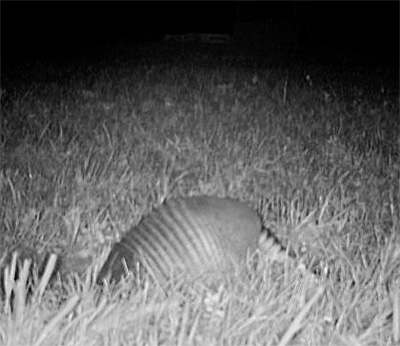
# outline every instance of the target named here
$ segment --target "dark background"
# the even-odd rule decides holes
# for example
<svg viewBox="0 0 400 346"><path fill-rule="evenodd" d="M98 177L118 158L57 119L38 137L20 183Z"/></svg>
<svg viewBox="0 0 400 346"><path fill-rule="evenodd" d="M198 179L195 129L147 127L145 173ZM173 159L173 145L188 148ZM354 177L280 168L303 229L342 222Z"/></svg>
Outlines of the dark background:
<svg viewBox="0 0 400 346"><path fill-rule="evenodd" d="M307 2L172 2L21 2L1 1L1 45L3 59L28 58L64 45L71 48L78 45L86 45L123 42L133 44L141 42L159 42L165 33L210 32L232 33L235 24L243 22L264 21L268 19L283 19L295 22L298 27L301 45L312 49L322 47L350 54L370 56L385 60L398 62L399 50L399 1L388 2L382 1L368 2L362 1L324 2L326 1Z"/></svg>

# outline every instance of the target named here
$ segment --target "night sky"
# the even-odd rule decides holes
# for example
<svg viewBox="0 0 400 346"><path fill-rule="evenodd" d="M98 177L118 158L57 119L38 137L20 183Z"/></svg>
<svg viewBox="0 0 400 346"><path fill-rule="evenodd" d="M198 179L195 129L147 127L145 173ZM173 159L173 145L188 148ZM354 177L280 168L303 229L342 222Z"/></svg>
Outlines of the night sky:
<svg viewBox="0 0 400 346"><path fill-rule="evenodd" d="M387 57L398 61L399 49L399 3L382 1L368 2L361 1L353 2L299 2L294 6L292 2L177 2L9 2L2 1L1 14L1 34L2 58L11 58L23 55L29 56L62 44L73 46L77 44L116 43L120 41L130 42L159 41L165 33L182 32L213 32L232 33L233 27L237 22L260 21L272 18L276 19L297 20L303 30L309 33L309 45L314 46L330 46L334 49L341 49L362 54Z"/></svg>

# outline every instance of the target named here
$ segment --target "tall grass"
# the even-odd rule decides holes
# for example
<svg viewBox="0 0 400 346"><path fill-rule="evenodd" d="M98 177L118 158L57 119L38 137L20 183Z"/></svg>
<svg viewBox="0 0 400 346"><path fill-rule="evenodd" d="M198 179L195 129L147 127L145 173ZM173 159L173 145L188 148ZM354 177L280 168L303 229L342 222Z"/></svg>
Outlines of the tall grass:
<svg viewBox="0 0 400 346"><path fill-rule="evenodd" d="M11 70L16 79L2 78L1 102L0 243L2 281L0 344L117 345L121 344L234 345L252 344L281 345L389 345L399 342L400 241L399 236L399 121L398 86L393 89L380 80L365 81L359 71L346 81L340 71L313 66L285 68L255 61L227 52L212 53L208 52L169 51L169 55L146 47L147 58L127 52L114 58L44 65L31 63L27 69ZM265 226L270 228L281 242L293 249L305 266L319 275L317 279L304 273L290 262L276 263L262 255L260 261L265 265L245 268L217 287L200 286L166 293L145 282L137 289L126 283L111 293L100 293L93 280L112 243L139 221L152 207L173 196L196 194L228 196L247 201L259 212ZM45 271L49 253L58 254L58 264ZM15 251L21 263L17 272L6 268L16 268ZM24 71L36 71L25 81Z"/></svg>

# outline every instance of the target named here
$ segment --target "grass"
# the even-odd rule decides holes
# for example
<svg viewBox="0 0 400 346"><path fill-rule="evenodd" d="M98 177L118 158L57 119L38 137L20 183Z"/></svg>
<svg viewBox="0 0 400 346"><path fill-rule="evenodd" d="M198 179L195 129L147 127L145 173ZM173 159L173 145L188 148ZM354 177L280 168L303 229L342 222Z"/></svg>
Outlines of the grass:
<svg viewBox="0 0 400 346"><path fill-rule="evenodd" d="M286 67L226 51L215 52L149 46L133 52L123 46L114 54L110 49L106 56L93 52L92 57L60 59L49 65L32 61L28 66L3 68L1 94L1 158L0 187L2 292L0 302L0 344L61 345L161 345L395 345L400 339L399 145L400 140L398 84L389 84L380 71L356 69L351 74L348 65L333 66L312 64ZM95 275L113 243L153 207L170 197L197 194L228 196L247 201L258 211L264 223L283 244L290 246L304 265L318 274L316 278L287 260L279 264L261 253L258 266L250 265L213 288L200 284L165 292L144 280L139 290L126 282L107 294L94 285Z"/></svg>

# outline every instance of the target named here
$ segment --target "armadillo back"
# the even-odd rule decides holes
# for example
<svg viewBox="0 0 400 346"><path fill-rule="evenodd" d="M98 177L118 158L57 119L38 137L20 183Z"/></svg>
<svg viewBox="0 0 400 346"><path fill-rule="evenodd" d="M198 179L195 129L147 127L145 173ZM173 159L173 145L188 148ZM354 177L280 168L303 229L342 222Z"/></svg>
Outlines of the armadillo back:
<svg viewBox="0 0 400 346"><path fill-rule="evenodd" d="M126 266L136 275L136 270L139 266L160 281L164 281L173 275L184 273L194 277L210 272L221 272L229 269L234 265L239 265L246 260L247 252L256 249L261 230L261 223L257 214L245 204L235 200L204 196L173 199L162 205L142 219L140 223L125 235L119 243L115 244L98 276L98 283L109 276L117 282L126 272Z"/></svg>

